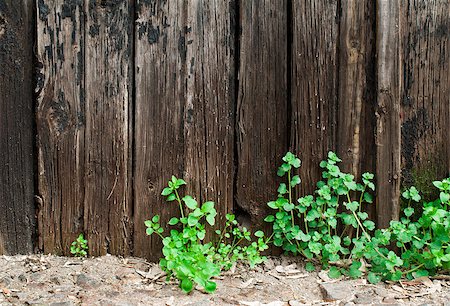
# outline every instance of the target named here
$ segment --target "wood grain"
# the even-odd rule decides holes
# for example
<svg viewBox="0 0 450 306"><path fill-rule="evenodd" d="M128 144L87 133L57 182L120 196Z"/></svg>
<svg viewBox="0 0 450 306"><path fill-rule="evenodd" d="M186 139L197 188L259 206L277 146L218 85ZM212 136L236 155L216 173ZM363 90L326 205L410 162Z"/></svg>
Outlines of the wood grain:
<svg viewBox="0 0 450 306"><path fill-rule="evenodd" d="M132 108L132 73L133 39L132 30L134 14L129 1L91 1L86 1L85 59L86 71L85 77L86 99L85 157L86 165L84 185L85 199L84 222L91 255L103 255L108 252L121 255L129 255L131 251L132 227L131 171Z"/></svg>
<svg viewBox="0 0 450 306"><path fill-rule="evenodd" d="M236 127L237 145L236 205L235 210L238 215L238 220L246 226L254 228L263 224L264 216L268 214L267 202L276 197L276 190L280 181L276 174L277 167L288 148L289 136L288 91L287 74L288 56L288 1L240 1L240 26L242 30L240 37L239 64L239 82Z"/></svg>
<svg viewBox="0 0 450 306"><path fill-rule="evenodd" d="M375 74L375 4L371 1L341 1L339 33L339 75L337 127L336 137L337 137L336 147L338 155L342 160L340 167L342 171L352 173L360 182L362 173L375 171L375 146L374 137L376 121L374 115L376 102L375 87L376 89ZM371 212L372 217L375 217L375 205L365 208Z"/></svg>
<svg viewBox="0 0 450 306"><path fill-rule="evenodd" d="M292 82L292 92L291 147L300 157L302 164L300 174L302 181L301 190L302 194L312 194L316 187L316 183L321 179L321 172L318 164L326 157L328 150L336 150L336 135L338 100L338 48L339 34L338 1L319 0L317 1L294 1L292 11L293 21L292 64L291 68Z"/></svg>
<svg viewBox="0 0 450 306"><path fill-rule="evenodd" d="M146 237L143 221L155 214L161 215L161 224L166 223L171 217L179 215L178 206L173 203L165 203L160 193L172 174L185 179L188 183L187 191L192 193L199 201L212 200L216 202L221 220L231 209L232 202L233 140L233 40L229 5L222 1L183 1L157 2L150 4L145 1L137 1L136 40L136 83L135 182L134 186L135 200L135 210L134 255L157 259L161 245L158 237Z"/></svg>
<svg viewBox="0 0 450 306"><path fill-rule="evenodd" d="M400 36L401 26L399 18L400 1L388 1L378 0L377 5L377 41L376 45L377 61L377 106L376 110L377 126L376 132L377 160L377 206L378 226L382 228L389 226L390 220L398 219L401 175L400 162L401 151L400 122L400 88L401 84L400 73Z"/></svg>
<svg viewBox="0 0 450 306"><path fill-rule="evenodd" d="M202 203L209 200L215 202L217 213L216 222L214 229L222 228L226 220L225 215L233 211L234 134L235 82L234 54L235 42L235 30L232 26L234 8L231 3L219 0L188 1L187 11L186 56L186 95L184 99L184 127L185 159L184 176L188 183L187 191L194 195ZM206 238L211 238L214 231L209 231L211 235Z"/></svg>
<svg viewBox="0 0 450 306"><path fill-rule="evenodd" d="M83 229L84 192L85 142L85 120L86 116L84 78L84 7L81 1L68 2L60 0L56 1L41 0L37 2L37 49L38 64L37 95L38 171L38 183L39 195L38 218L39 248L46 253L63 254L68 254L70 244Z"/></svg>
<svg viewBox="0 0 450 306"><path fill-rule="evenodd" d="M0 163L0 234L0 254L6 254L29 253L33 251L35 229L34 186L34 122L32 69L33 65L33 39L34 35L33 20L33 2L24 0L18 1L6 0L1 2L0 9Z"/></svg>
<svg viewBox="0 0 450 306"><path fill-rule="evenodd" d="M450 136L448 129L450 125L449 111L450 107L450 33L450 3L446 1L403 1L401 8L401 57L402 61L401 70L401 77L403 81L400 94L401 112L401 152L402 158L401 162L402 170L403 188L414 184L420 189L426 200L433 200L439 196L437 190L431 183L435 180L440 180L449 176Z"/></svg>

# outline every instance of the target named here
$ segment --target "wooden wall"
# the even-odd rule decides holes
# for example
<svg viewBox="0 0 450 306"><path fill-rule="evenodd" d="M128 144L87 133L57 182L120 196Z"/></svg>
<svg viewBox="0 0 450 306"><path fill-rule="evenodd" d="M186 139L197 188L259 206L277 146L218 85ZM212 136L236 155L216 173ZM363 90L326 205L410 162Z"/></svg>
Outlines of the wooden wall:
<svg viewBox="0 0 450 306"><path fill-rule="evenodd" d="M377 203L370 213L381 227L398 216L400 189L411 184L423 187L426 197L434 194L428 182L448 176L450 168L450 31L450 3L445 0L312 0L293 0L170 0L54 0L18 1L2 0L0 6L0 201L0 253L24 253L36 251L68 255L70 243L82 232L87 235L92 256L108 253L139 256L155 259L159 256L160 240L146 236L143 221L153 214L161 214L163 223L179 211L175 205L164 202L160 192L172 174L182 177L189 183L187 190L201 201L215 200L219 213L218 224L223 224L225 213L234 211L243 225L259 228L267 211L266 202L276 196L277 183L276 168L287 149L297 153L302 160L302 193L311 192L321 175L318 164L330 149L335 151L343 158L342 168L357 175L370 170L377 175Z"/></svg>

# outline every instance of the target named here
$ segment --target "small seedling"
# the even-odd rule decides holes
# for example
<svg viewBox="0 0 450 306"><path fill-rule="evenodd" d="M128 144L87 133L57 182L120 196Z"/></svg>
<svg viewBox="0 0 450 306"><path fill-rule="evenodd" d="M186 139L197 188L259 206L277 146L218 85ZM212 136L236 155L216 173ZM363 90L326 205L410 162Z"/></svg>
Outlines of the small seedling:
<svg viewBox="0 0 450 306"><path fill-rule="evenodd" d="M85 239L83 234L81 233L74 242L72 242L70 250L71 254L72 254L76 257L85 257L87 256L88 248L88 241Z"/></svg>

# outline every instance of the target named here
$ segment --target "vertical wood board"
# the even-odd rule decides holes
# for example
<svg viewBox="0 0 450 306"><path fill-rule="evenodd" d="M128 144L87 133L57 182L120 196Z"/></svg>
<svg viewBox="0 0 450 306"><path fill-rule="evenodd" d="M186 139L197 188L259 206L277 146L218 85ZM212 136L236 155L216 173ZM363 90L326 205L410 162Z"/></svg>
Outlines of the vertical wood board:
<svg viewBox="0 0 450 306"><path fill-rule="evenodd" d="M84 212L85 227L91 255L104 255L108 252L123 255L129 255L131 251L132 229L131 174L131 148L132 126L131 114L132 76L133 37L132 33L133 11L129 1L100 1L90 0L85 3L86 14L85 57L86 73L85 78L86 98L85 158L86 162L85 179L85 208Z"/></svg>
<svg viewBox="0 0 450 306"><path fill-rule="evenodd" d="M276 174L277 167L288 148L289 139L288 88L287 78L288 56L288 1L240 1L240 28L241 28L239 57L239 82L236 127L237 156L236 165L237 169L236 184L236 210L239 221L249 228L262 225L264 217L268 212L267 202L276 197L276 190L280 180Z"/></svg>
<svg viewBox="0 0 450 306"><path fill-rule="evenodd" d="M0 212L0 254L6 254L29 253L33 251L35 228L34 190L34 121L32 77L33 57L33 2L24 0L18 1L4 0L0 6Z"/></svg>
<svg viewBox="0 0 450 306"><path fill-rule="evenodd" d="M161 248L161 244L156 234L150 237L146 236L145 231L144 221L157 214L161 216L161 224L167 223L170 218L180 214L176 202L165 203L164 198L160 195L161 191L166 185L172 174L178 177L182 177L184 172L184 101L187 89L185 80L186 74L186 6L184 1L156 2L148 4L147 1L137 0L137 18L135 26L136 51L135 66L136 89L135 118L134 207L134 255L155 260L159 258L157 250Z"/></svg>
<svg viewBox="0 0 450 306"><path fill-rule="evenodd" d="M449 176L450 134L448 130L450 123L449 113L450 101L450 5L449 1L403 1L401 8L401 45L401 77L403 81L400 94L401 112L401 160L403 187L414 185L420 189L425 199L430 200L438 198L438 191L431 183L435 180L440 180Z"/></svg>
<svg viewBox="0 0 450 306"><path fill-rule="evenodd" d="M158 236L146 237L143 222L151 216L157 214L161 215L161 224L165 224L171 217L180 215L177 203L166 203L160 194L172 174L185 179L189 186L180 190L183 194L188 190L198 201L215 200L221 219L231 208L232 203L233 137L233 80L233 40L230 23L230 8L227 3L220 1L179 1L148 3L144 1L137 1L136 40L136 58L135 62L136 84L135 181L134 185L135 203L135 244L134 255L157 259L161 248Z"/></svg>
<svg viewBox="0 0 450 306"><path fill-rule="evenodd" d="M301 194L311 194L316 188L315 184L321 179L320 161L327 157L327 151L336 149L336 127L338 100L338 54L339 30L338 1L332 0L308 1L294 1L292 13L293 21L292 64L291 68L292 80L292 97L291 142L290 146L299 156L302 161L300 176L302 180Z"/></svg>
<svg viewBox="0 0 450 306"><path fill-rule="evenodd" d="M401 26L399 17L400 1L387 1L379 0L377 3L377 42L376 46L377 60L377 106L376 111L377 125L376 129L377 163L377 219L379 227L384 228L388 226L390 221L398 219L399 213L400 181L401 181L400 166L400 152L401 148L400 137L400 88L401 84L400 75L400 36Z"/></svg>
<svg viewBox="0 0 450 306"><path fill-rule="evenodd" d="M86 112L85 108L84 73L84 6L82 1L61 1L37 0L37 55L38 59L37 84L37 107L36 111L38 142L38 218L39 248L46 253L63 254L69 254L69 248L71 243L83 229L84 183L84 159L85 141L84 137Z"/></svg>
<svg viewBox="0 0 450 306"><path fill-rule="evenodd" d="M361 174L365 172L375 172L375 146L374 137L376 120L374 116L376 101L375 88L376 90L375 73L375 4L371 1L356 1L346 0L341 2L341 12L339 30L339 87L336 141L337 153L342 160L340 166L341 170L353 174L357 181L361 181ZM375 205L365 208L375 218Z"/></svg>

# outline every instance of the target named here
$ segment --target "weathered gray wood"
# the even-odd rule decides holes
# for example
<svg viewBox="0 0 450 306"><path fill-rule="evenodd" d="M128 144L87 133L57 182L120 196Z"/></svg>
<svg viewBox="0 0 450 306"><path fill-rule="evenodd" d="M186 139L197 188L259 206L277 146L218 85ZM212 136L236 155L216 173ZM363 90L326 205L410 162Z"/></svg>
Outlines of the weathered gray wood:
<svg viewBox="0 0 450 306"><path fill-rule="evenodd" d="M25 0L17 1L5 0L0 3L0 212L0 254L29 253L33 251L33 247L35 228L34 191L34 159L33 155L34 139L34 124L32 76L33 58L33 2Z"/></svg>
<svg viewBox="0 0 450 306"><path fill-rule="evenodd" d="M136 86L135 179L134 187L135 201L134 255L157 259L161 248L158 236L146 237L143 221L155 214L161 215L161 223L166 224L170 217L180 215L176 203L164 203L164 199L160 194L172 174L185 179L189 185L188 189L200 202L207 199L216 201L222 220L232 204L233 106L232 102L233 68L233 40L230 23L230 9L227 3L220 1L190 1L178 1L149 3L145 1L137 1L136 44Z"/></svg>
<svg viewBox="0 0 450 306"><path fill-rule="evenodd" d="M379 0L377 3L377 41L376 45L377 61L377 95L378 103L376 111L377 123L376 135L377 157L377 206L378 226L382 228L389 226L391 220L398 219L399 213L400 181L401 181L400 164L400 152L401 148L400 141L400 88L401 84L400 71L400 35L401 27L399 16L400 0L387 1Z"/></svg>
<svg viewBox="0 0 450 306"><path fill-rule="evenodd" d="M437 189L432 185L432 181L441 179L449 176L450 140L449 128L450 124L449 111L450 105L450 4L447 0L423 1L401 1L401 55L402 63L401 78L403 82L400 95L401 109L401 134L402 172L403 186L415 185L421 190L424 197L428 200L438 197Z"/></svg>
<svg viewBox="0 0 450 306"><path fill-rule="evenodd" d="M311 194L316 188L316 184L321 178L321 171L318 165L325 158L328 150L335 150L336 134L336 124L338 96L338 54L337 50L339 30L338 17L338 0L324 0L310 1L292 1L293 8L292 13L293 20L292 65L291 69L292 81L292 99L291 148L298 153L303 162L300 173L303 182L301 192Z"/></svg>
<svg viewBox="0 0 450 306"><path fill-rule="evenodd" d="M56 1L44 0L37 0L37 51L38 63L37 96L38 170L38 186L39 190L38 207L38 216L39 248L46 253L68 254L70 244L83 229L84 183L84 137L86 113L84 99L84 24L83 5L82 1L69 2L61 0Z"/></svg>
<svg viewBox="0 0 450 306"><path fill-rule="evenodd" d="M131 105L132 85L132 66L133 42L132 27L134 20L130 1L100 1L88 0L85 5L86 14L85 55L86 72L85 77L86 98L85 105L86 112L85 121L85 157L86 165L84 185L85 193L85 206L84 215L85 229L91 255L103 255L108 252L121 255L129 255L131 250L132 229L131 224L132 205L131 198L131 162L132 110Z"/></svg>
<svg viewBox="0 0 450 306"><path fill-rule="evenodd" d="M275 172L284 154L288 149L288 128L289 124L288 103L287 65L288 23L288 1L269 1L240 1L240 7L241 33L240 37L239 68L239 83L236 127L237 135L237 143L236 210L239 221L248 227L262 226L264 217L268 213L266 203L276 196L276 189L280 181ZM295 148L296 152L301 148Z"/></svg>
<svg viewBox="0 0 450 306"><path fill-rule="evenodd" d="M374 29L375 19L375 2L368 0L361 1L345 0L341 2L341 11L339 31L339 93L336 141L337 153L342 158L341 170L354 174L358 180L363 172L375 172L375 146L374 137L376 121L374 115L376 102L375 61L375 33ZM375 206L365 208L375 217Z"/></svg>

